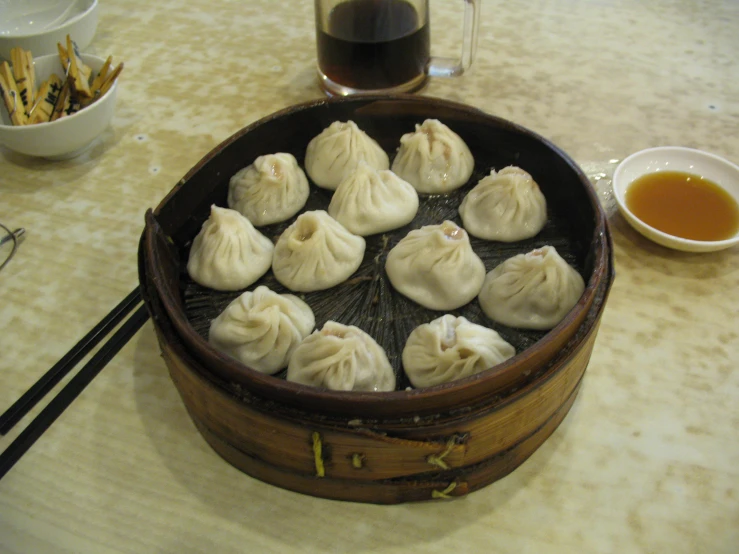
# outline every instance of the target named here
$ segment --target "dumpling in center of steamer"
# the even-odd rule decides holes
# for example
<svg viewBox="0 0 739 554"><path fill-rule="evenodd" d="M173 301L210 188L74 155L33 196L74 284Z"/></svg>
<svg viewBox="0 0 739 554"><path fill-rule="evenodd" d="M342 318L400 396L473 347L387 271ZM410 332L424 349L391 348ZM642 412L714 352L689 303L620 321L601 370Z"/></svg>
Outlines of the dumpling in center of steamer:
<svg viewBox="0 0 739 554"><path fill-rule="evenodd" d="M420 193L439 194L449 193L465 184L472 175L474 164L473 156L463 139L444 124L434 119L427 119L420 125L416 125L416 131L401 136L401 144L397 155L392 164L392 169L398 176L407 181Z"/></svg>
<svg viewBox="0 0 739 554"><path fill-rule="evenodd" d="M351 233L324 210L303 212L282 234L275 245L272 269L277 280L292 291L308 292L327 289L344 281L359 268L363 259L366 244L363 238Z"/></svg>
<svg viewBox="0 0 739 554"><path fill-rule="evenodd" d="M360 161L364 161L374 168L380 170L389 169L389 159L387 154L378 143L363 131L352 121L344 122L336 121L311 140L307 147L305 159L305 167L308 174L315 184L326 189L335 190L344 178L356 168Z"/></svg>
<svg viewBox="0 0 739 554"><path fill-rule="evenodd" d="M394 390L396 382L395 374L384 350L370 335L357 327L344 325L333 321L327 321L322 329L311 334L298 346L289 361L287 376L288 380L306 385L340 391L354 391L381 392Z"/></svg>
<svg viewBox="0 0 739 554"><path fill-rule="evenodd" d="M471 301L480 291L485 275L485 268L481 259L474 253L467 233L451 221L445 221L441 224L425 226L410 232L388 253L386 265L386 272L394 288L402 294L421 305L432 310L450 310L458 308Z"/></svg>
<svg viewBox="0 0 739 554"><path fill-rule="evenodd" d="M344 179L334 193L327 212L352 232L358 235L366 236L395 229L407 224L415 217L419 206L418 194L413 187L389 170L376 170L362 160L355 170Z"/></svg>

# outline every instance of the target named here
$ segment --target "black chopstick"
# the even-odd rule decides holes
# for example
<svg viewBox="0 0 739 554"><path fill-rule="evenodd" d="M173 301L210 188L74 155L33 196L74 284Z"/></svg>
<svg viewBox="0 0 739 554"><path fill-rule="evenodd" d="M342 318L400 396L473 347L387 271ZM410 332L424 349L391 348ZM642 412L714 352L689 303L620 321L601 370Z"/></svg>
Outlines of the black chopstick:
<svg viewBox="0 0 739 554"><path fill-rule="evenodd" d="M0 416L0 435L5 435L21 419L75 366L129 313L141 300L140 289L137 287L50 369L26 392Z"/></svg>
<svg viewBox="0 0 739 554"><path fill-rule="evenodd" d="M93 356L88 362L62 389L38 415L7 448L0 456L0 480L21 457L50 426L145 323L149 316L145 306L141 306L113 335Z"/></svg>

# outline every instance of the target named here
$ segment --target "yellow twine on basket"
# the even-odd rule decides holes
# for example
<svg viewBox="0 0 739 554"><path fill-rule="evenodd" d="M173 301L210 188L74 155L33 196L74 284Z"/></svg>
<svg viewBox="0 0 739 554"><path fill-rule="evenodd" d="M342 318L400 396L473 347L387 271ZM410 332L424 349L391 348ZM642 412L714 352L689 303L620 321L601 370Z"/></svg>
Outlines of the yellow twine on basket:
<svg viewBox="0 0 739 554"><path fill-rule="evenodd" d="M322 457L322 446L320 434L317 432L313 432L312 436L314 459L317 477L325 477L325 471L323 462Z"/></svg>
<svg viewBox="0 0 739 554"><path fill-rule="evenodd" d="M456 444L456 437L452 437L447 443L445 450L439 454L433 454L429 455L426 459L429 464L445 470L449 469L448 464L444 460L445 457L450 454Z"/></svg>
<svg viewBox="0 0 739 554"><path fill-rule="evenodd" d="M451 482L447 488L442 491L432 490L432 499L447 499L452 498L448 495L456 488L457 484L456 482Z"/></svg>
<svg viewBox="0 0 739 554"><path fill-rule="evenodd" d="M352 456L352 464L353 468L357 469L361 469L363 466L364 455L359 453L354 453Z"/></svg>

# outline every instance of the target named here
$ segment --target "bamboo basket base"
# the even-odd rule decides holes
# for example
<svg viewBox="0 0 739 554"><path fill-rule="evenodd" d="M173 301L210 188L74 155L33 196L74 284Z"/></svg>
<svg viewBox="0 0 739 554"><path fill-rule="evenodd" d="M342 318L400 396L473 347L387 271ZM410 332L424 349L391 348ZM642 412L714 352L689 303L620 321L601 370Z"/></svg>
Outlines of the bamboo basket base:
<svg viewBox="0 0 739 554"><path fill-rule="evenodd" d="M508 475L526 461L549 437L564 419L575 400L579 389L579 385L564 405L541 427L530 436L511 448L473 466L413 479L401 479L372 482L320 478L313 475L301 475L285 471L237 449L213 433L191 413L190 414L199 432L216 453L233 466L256 479L292 491L312 496L335 500L387 504L445 499L463 496L482 488Z"/></svg>

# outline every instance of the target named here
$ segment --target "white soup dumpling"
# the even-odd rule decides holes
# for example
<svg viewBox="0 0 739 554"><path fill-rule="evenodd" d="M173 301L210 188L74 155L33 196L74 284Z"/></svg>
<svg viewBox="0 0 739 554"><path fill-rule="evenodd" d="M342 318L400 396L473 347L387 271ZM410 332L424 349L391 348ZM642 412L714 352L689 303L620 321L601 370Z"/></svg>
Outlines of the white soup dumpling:
<svg viewBox="0 0 739 554"><path fill-rule="evenodd" d="M247 291L231 302L211 323L209 331L209 342L217 349L238 360L254 370L267 374L273 374L286 367L292 354L302 340L312 332L315 326L315 317L310 307L301 299L293 295L276 293L265 286L259 286L253 291Z"/></svg>
<svg viewBox="0 0 739 554"><path fill-rule="evenodd" d="M515 166L509 166L498 172L494 170L480 181L464 198L459 208L459 212L465 229L472 235L481 239L513 242L533 237L541 231L547 221L547 207L545 198L538 185L529 173Z"/></svg>
<svg viewBox="0 0 739 554"><path fill-rule="evenodd" d="M427 119L420 125L416 125L415 131L401 136L401 145L392 165L392 169L397 175L411 184L419 193L441 194L448 193L464 185L471 177L474 167L474 160L472 154L463 139L447 126L436 119Z"/></svg>
<svg viewBox="0 0 739 554"><path fill-rule="evenodd" d="M506 260L488 273L479 296L481 306L486 315L492 320L511 327L544 330L553 328L572 310L584 292L585 285L582 276L560 256L553 246L545 246L524 254L520 254Z"/></svg>
<svg viewBox="0 0 739 554"><path fill-rule="evenodd" d="M425 226L410 232L388 253L386 264L386 271L391 283L397 291L421 305L432 310L450 310L458 308L474 299L479 292L485 277L485 268L481 259L476 255L471 246L468 234L461 228L451 221L445 221L441 224Z"/></svg>
<svg viewBox="0 0 739 554"><path fill-rule="evenodd" d="M272 260L274 245L269 239L256 230L249 220L237 211L212 205L210 217L206 220L191 246L187 267L188 274L194 281L203 286L218 290L231 291L243 289L254 283L269 270Z"/></svg>
<svg viewBox="0 0 739 554"><path fill-rule="evenodd" d="M354 234L365 236L384 232L404 226L412 221L418 211L419 203L418 195L413 187L389 170L376 170L365 162L360 162L357 168L344 179L334 193L327 212Z"/></svg>
<svg viewBox="0 0 739 554"><path fill-rule="evenodd" d="M237 172L229 181L228 206L240 212L256 226L262 226L284 221L292 217L305 206L309 195L309 184L304 172L299 166L295 157L288 153L277 153L260 156L250 165Z"/></svg>
<svg viewBox="0 0 739 554"><path fill-rule="evenodd" d="M275 247L272 265L273 272L278 281L292 291L308 292L327 289L344 281L359 268L363 259L366 244L363 238L352 233L335 220L325 210L303 212L294 223L287 228L279 238Z"/></svg>
<svg viewBox="0 0 739 554"><path fill-rule="evenodd" d="M387 154L378 143L363 131L352 121L343 122L335 121L310 141L307 147L305 161L305 167L308 174L315 184L326 189L335 190L344 178L356 168L360 161L364 161L372 167L379 170L389 169L389 159Z"/></svg>
<svg viewBox="0 0 739 554"><path fill-rule="evenodd" d="M391 365L384 350L369 334L354 326L348 326L329 320L320 331L315 331L304 340L293 353L288 366L287 379L296 383L338 391L357 391L374 392L391 391L395 389L396 378Z"/></svg>
<svg viewBox="0 0 739 554"><path fill-rule="evenodd" d="M404 370L414 387L429 387L452 381L482 372L514 356L515 348L501 337L497 332L489 328L473 323L462 317L447 314L428 323L420 325L413 330L407 340L402 353L402 358Z"/></svg>

